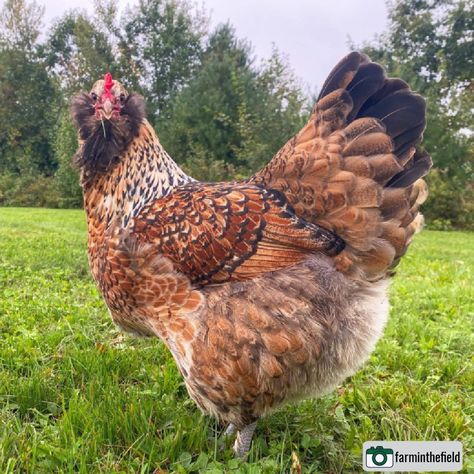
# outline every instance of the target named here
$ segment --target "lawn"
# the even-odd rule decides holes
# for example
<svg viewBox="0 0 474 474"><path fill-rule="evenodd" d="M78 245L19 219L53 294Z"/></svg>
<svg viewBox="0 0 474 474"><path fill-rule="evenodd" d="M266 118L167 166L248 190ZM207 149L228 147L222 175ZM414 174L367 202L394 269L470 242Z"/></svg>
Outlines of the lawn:
<svg viewBox="0 0 474 474"><path fill-rule="evenodd" d="M474 382L474 235L470 233L423 231L401 263L391 289L392 313L385 335L364 369L341 385L336 392L321 399L290 407L259 422L248 462L233 460L230 448L219 450L222 427L200 413L187 395L184 384L168 352L158 339L138 339L122 334L110 321L108 313L89 275L86 251L85 219L82 211L23 209L0 209L0 473L53 473L57 472L110 473L224 472L261 473L291 472L298 459L303 472L342 473L361 472L361 444L367 440L461 440L464 445L465 472L474 472L473 442Z"/></svg>

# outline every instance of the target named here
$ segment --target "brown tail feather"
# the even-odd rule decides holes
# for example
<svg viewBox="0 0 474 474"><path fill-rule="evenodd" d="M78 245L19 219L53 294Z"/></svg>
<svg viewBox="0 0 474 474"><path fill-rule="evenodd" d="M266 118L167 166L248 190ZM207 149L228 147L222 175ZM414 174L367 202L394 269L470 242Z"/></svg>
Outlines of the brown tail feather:
<svg viewBox="0 0 474 474"><path fill-rule="evenodd" d="M250 180L282 191L299 214L306 219L332 230L346 241L346 249L335 258L339 269L349 274L373 280L384 277L406 251L413 235L420 227L422 222L418 209L426 197L426 186L421 179L431 168L431 157L415 147L421 142L425 121L425 103L422 97L412 92L403 80L386 78L382 67L370 61L366 55L354 52L338 63L325 82L308 124L280 150L271 162Z"/></svg>

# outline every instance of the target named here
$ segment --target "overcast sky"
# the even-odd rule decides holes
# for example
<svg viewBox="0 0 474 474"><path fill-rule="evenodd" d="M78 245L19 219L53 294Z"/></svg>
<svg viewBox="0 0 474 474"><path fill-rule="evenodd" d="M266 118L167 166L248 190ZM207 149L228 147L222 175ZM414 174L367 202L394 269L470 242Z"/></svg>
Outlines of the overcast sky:
<svg viewBox="0 0 474 474"><path fill-rule="evenodd" d="M387 9L384 0L226 0L203 0L203 4L211 13L211 25L215 26L228 20L233 24L239 37L246 37L253 45L255 54L259 57L269 57L273 42L280 51L287 55L291 66L297 75L313 89L319 88L333 65L349 50L347 45L349 38L357 44L373 39L375 34L385 32ZM46 25L67 10L74 8L84 8L91 12L94 0L36 0L40 4L44 4L46 8L45 19ZM133 0L120 0L120 5L134 4Z"/></svg>

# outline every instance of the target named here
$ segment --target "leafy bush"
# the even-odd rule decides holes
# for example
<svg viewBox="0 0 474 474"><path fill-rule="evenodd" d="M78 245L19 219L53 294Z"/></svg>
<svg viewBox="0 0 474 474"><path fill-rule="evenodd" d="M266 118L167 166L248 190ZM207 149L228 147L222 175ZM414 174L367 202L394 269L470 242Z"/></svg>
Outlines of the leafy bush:
<svg viewBox="0 0 474 474"><path fill-rule="evenodd" d="M467 184L459 178L454 177L450 177L444 172L438 169L433 169L426 179L429 189L429 198L423 206L423 213L426 219L428 227L437 230L448 230L454 227L474 228L474 190L472 184Z"/></svg>
<svg viewBox="0 0 474 474"><path fill-rule="evenodd" d="M38 174L16 176L12 174L0 175L0 204L7 206L30 207L50 207L55 208L60 206L61 198L56 187L53 177L48 177Z"/></svg>

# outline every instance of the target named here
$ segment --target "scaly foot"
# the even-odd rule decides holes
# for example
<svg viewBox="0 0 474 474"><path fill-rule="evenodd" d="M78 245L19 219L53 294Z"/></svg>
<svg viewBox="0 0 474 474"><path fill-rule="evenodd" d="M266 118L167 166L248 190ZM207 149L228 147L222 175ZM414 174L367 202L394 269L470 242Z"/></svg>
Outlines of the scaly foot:
<svg viewBox="0 0 474 474"><path fill-rule="evenodd" d="M256 422L253 423L246 426L242 429L237 432L237 434L233 449L236 456L241 458L245 457L248 453L256 426Z"/></svg>

